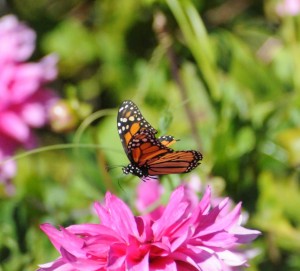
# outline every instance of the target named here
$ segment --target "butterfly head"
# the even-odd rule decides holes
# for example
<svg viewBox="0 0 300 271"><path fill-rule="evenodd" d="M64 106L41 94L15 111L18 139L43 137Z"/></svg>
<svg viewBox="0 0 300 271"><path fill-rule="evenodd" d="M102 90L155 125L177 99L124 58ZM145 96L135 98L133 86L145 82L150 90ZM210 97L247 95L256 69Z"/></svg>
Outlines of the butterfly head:
<svg viewBox="0 0 300 271"><path fill-rule="evenodd" d="M132 174L141 178L144 177L146 177L146 174L138 167L134 165L130 164L126 167L123 167L122 169L124 174Z"/></svg>

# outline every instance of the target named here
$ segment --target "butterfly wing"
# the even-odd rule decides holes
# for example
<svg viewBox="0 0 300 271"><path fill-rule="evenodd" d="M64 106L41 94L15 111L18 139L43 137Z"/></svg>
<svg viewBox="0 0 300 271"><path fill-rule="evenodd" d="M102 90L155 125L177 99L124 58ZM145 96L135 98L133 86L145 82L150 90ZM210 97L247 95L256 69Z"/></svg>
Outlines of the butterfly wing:
<svg viewBox="0 0 300 271"><path fill-rule="evenodd" d="M166 136L162 136L157 139L165 146L170 147L168 146L175 144L173 143L177 143L175 142L180 140L173 138L175 137L168 135L164 135Z"/></svg>
<svg viewBox="0 0 300 271"><path fill-rule="evenodd" d="M151 131L144 129L135 135L128 147L130 153L133 159L133 163L139 168L143 169L143 171L147 171L147 175L157 175L174 174L185 173L189 172L199 165L199 161L203 158L201 153L197 151L192 150L188 151L175 151L167 147L167 145L162 144L161 139L157 139ZM172 136L167 136L167 142L171 142L175 141Z"/></svg>
<svg viewBox="0 0 300 271"><path fill-rule="evenodd" d="M142 130L136 134L134 136L128 145L128 152L132 158L132 163L133 163L139 167L143 167L147 162L148 161L154 158L156 158L167 153L170 153L174 151L162 144L149 129L144 129Z"/></svg>
<svg viewBox="0 0 300 271"><path fill-rule="evenodd" d="M126 100L121 104L118 112L117 121L118 132L125 152L129 160L133 163L133 160L128 148L130 142L141 130L146 129L152 134L156 134L157 132L150 124L150 123L145 120L137 106L130 100Z"/></svg>
<svg viewBox="0 0 300 271"><path fill-rule="evenodd" d="M192 150L188 151L177 151L166 153L161 156L156 157L151 159L152 160L147 161L148 174L151 175L178 174L181 173L185 173L189 172L195 168L200 164L199 162L203 157L201 153L197 151Z"/></svg>

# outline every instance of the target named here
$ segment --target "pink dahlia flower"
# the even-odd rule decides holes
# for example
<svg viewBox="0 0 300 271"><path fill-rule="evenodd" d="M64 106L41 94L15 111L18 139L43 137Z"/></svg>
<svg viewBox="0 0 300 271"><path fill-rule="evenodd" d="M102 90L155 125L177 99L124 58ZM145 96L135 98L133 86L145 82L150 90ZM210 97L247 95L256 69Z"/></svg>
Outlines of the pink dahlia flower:
<svg viewBox="0 0 300 271"><path fill-rule="evenodd" d="M154 220L162 214L165 208L165 207L159 204L162 198L162 194L164 193L164 189L160 182L155 179L150 179L146 182L139 182L137 189L137 194L136 207L138 211L144 214L148 211L148 216ZM192 208L197 206L199 201L199 194L205 193L205 188L197 174L191 174L189 179L184 183L185 195L186 199L190 202ZM250 249L246 247L240 248L238 247L234 252L240 259L244 259L246 261L255 257L261 252L257 249ZM216 191L214 192L212 188L210 199L210 204L212 208L218 206L225 198L217 195ZM232 210L234 206L234 202L229 198L228 201L222 212L225 216ZM235 267L228 265L223 265L222 271L236 271L241 270L240 266ZM248 213L244 212L242 214L242 224L246 223L248 217Z"/></svg>
<svg viewBox="0 0 300 271"><path fill-rule="evenodd" d="M42 127L47 122L48 110L49 106L56 99L53 91L44 85L55 79L57 74L56 67L57 57L53 55L47 56L38 62L25 62L31 55L34 49L35 41L35 33L24 24L19 22L16 17L10 15L0 18L0 161L13 155L18 147L24 147L26 148L34 146L36 141L32 129ZM0 182L5 182L14 176L15 172L15 163L11 161L0 165Z"/></svg>
<svg viewBox="0 0 300 271"><path fill-rule="evenodd" d="M105 204L95 203L95 209L102 224L82 224L58 229L48 224L41 225L42 230L47 234L53 244L61 255L57 260L40 266L39 271L75 271L88 270L93 271L116 270L120 271L125 270L139 271L156 270L176 270L185 271L189 270L220 271L228 267L239 267L247 265L247 260L236 252L237 247L241 244L249 243L261 233L240 226L241 216L241 204L237 205L229 214L226 209L228 203L228 199L223 200L218 206L212 208L210 202L210 188L207 189L201 201L195 207L187 197L185 188L181 186L172 193L168 204L160 217L155 220L150 219L149 216L134 216L128 206L120 199L108 192L105 197Z"/></svg>

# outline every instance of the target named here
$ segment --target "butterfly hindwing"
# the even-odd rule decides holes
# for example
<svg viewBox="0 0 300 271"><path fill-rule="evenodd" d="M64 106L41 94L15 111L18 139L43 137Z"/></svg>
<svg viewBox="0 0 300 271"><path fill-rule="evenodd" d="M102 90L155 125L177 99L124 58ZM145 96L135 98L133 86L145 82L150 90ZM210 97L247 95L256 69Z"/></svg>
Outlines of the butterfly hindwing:
<svg viewBox="0 0 300 271"><path fill-rule="evenodd" d="M188 151L175 151L171 153L166 153L165 155L149 160L147 163L148 169L149 167L148 173L151 175L177 174L181 173L185 173L189 172L199 165L199 161L203 158L201 153L197 151L192 150Z"/></svg>
<svg viewBox="0 0 300 271"><path fill-rule="evenodd" d="M177 143L175 142L180 140L176 140L173 136L167 135L163 136L162 136L157 139L165 146L170 147L168 146L175 144L173 143Z"/></svg>
<svg viewBox="0 0 300 271"><path fill-rule="evenodd" d="M130 142L128 148L128 150L133 159L133 163L135 164L145 172L146 171L148 175L158 175L186 173L189 172L199 165L199 161L202 160L202 154L199 152L191 150L189 151L174 151L173 149L167 148L168 144L163 145L163 142L168 143L170 142L175 143L175 139L171 136L165 136L158 139L152 134L150 130L144 129L136 134Z"/></svg>
<svg viewBox="0 0 300 271"><path fill-rule="evenodd" d="M144 165L146 165L147 161L167 153L173 152L173 150L169 148L162 144L149 129L142 129L141 131L134 135L128 146L128 152L130 156L131 156L134 163L141 167Z"/></svg>

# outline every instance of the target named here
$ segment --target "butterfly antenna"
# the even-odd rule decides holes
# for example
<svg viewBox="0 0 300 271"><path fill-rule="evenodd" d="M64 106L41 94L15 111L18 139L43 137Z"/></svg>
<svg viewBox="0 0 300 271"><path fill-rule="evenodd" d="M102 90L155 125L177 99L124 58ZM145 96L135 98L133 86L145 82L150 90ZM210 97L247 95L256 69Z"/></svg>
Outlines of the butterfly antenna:
<svg viewBox="0 0 300 271"><path fill-rule="evenodd" d="M111 171L110 170L122 167L126 167L123 165L110 165L112 166L106 165L105 168L107 171Z"/></svg>

